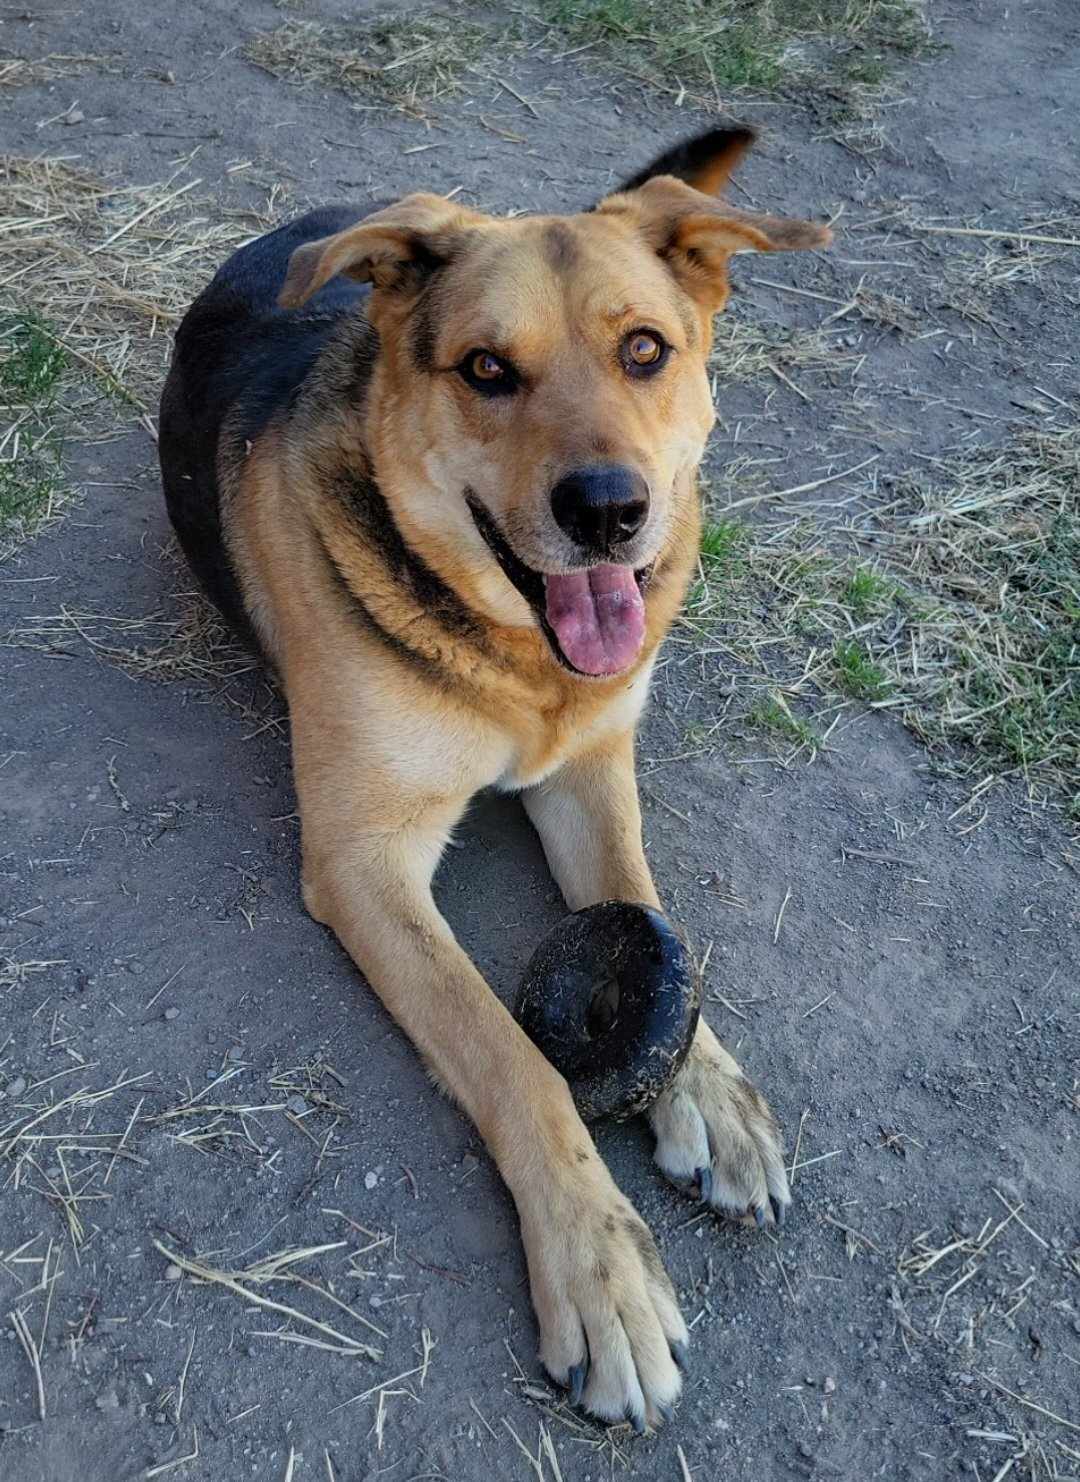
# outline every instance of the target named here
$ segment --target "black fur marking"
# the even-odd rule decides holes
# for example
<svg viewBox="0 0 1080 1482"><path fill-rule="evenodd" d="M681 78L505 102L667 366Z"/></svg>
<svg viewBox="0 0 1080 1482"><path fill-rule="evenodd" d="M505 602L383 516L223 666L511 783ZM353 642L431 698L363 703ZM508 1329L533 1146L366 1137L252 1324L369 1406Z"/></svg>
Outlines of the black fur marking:
<svg viewBox="0 0 1080 1482"><path fill-rule="evenodd" d="M412 648L397 636L383 627L352 588L322 537L318 533L319 546L336 589L354 621L368 633L379 640L396 656L417 669L429 680L444 688L449 684L449 677L434 660Z"/></svg>
<svg viewBox="0 0 1080 1482"><path fill-rule="evenodd" d="M374 480L351 471L343 471L333 476L328 490L348 512L367 545L375 550L393 579L402 584L419 607L453 637L470 643L492 658L486 629L482 621L455 591L443 581L405 541L382 494Z"/></svg>
<svg viewBox="0 0 1080 1482"><path fill-rule="evenodd" d="M649 180L660 175L671 175L693 186L716 159L732 150L743 152L752 145L756 137L755 132L746 126L724 129L714 129L684 141L662 154L619 187L620 192L638 189Z"/></svg>
<svg viewBox="0 0 1080 1482"><path fill-rule="evenodd" d="M375 206L325 208L308 213L247 245L227 261L188 312L180 327L162 402L159 429L159 453L168 512L195 575L226 618L251 645L258 647L223 539L217 464L225 438L242 451L245 442L254 442L274 418L287 412L338 324L361 305L369 289L344 278L333 279L300 310L281 310L276 303L292 253L300 245L329 236L363 219Z"/></svg>
<svg viewBox="0 0 1080 1482"><path fill-rule="evenodd" d="M418 300L412 313L409 331L409 345L414 366L422 373L432 373L436 368L435 356L436 340L436 332L430 296L425 294Z"/></svg>
<svg viewBox="0 0 1080 1482"><path fill-rule="evenodd" d="M548 262L555 272L567 272L574 267L578 259L578 245L571 229L564 223L555 221L547 227L544 234L544 246Z"/></svg>

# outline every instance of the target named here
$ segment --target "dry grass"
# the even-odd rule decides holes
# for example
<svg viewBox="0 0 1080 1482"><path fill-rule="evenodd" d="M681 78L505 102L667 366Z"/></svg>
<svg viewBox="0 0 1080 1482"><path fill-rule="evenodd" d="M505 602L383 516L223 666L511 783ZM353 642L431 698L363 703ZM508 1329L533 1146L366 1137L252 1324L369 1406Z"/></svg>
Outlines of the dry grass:
<svg viewBox="0 0 1080 1482"><path fill-rule="evenodd" d="M145 415L156 399L169 353L169 333L228 252L266 227L268 219L254 213L207 213L193 194L198 179L181 180L182 168L166 181L143 187L115 187L63 160L0 155L0 559L59 509L69 494L60 457L63 437L116 431L118 406Z"/></svg>
<svg viewBox="0 0 1080 1482"><path fill-rule="evenodd" d="M84 1205L108 1201L103 1182L117 1157L143 1165L146 1161L125 1145L132 1125L130 1120L110 1131L95 1125L99 1112L112 1097L146 1079L146 1074L121 1079L97 1091L86 1084L66 1092L63 1077L87 1071L81 1063L44 1078L7 1103L0 1115L0 1160L11 1161L4 1187L13 1190L25 1187L42 1197L59 1212L65 1224L77 1263L86 1234Z"/></svg>
<svg viewBox="0 0 1080 1482"><path fill-rule="evenodd" d="M713 351L708 365L714 389L738 382L744 384L772 376L789 384L793 378L797 386L800 372L817 376L836 373L851 373L859 364L860 356L844 349L823 328L805 329L748 322L734 315L719 316L715 322Z"/></svg>
<svg viewBox="0 0 1080 1482"><path fill-rule="evenodd" d="M0 313L37 313L72 363L94 376L100 386L142 412L149 408L160 384L168 356L170 331L228 253L269 226L269 217L250 212L230 213L208 208L191 194L201 182L179 170L166 181L145 186L116 187L62 160L1 156L0 161Z"/></svg>
<svg viewBox="0 0 1080 1482"><path fill-rule="evenodd" d="M1016 1392L1024 1380L1002 1383L992 1372L1032 1347L1041 1353L1039 1302L1050 1282L1073 1275L1074 1267L1063 1243L1040 1233L1041 1216L994 1189L995 1204L978 1221L960 1221L942 1232L930 1228L915 1234L898 1257L895 1276L889 1283L888 1308L908 1361L918 1364L930 1348L942 1350L961 1384L996 1393L995 1408L1003 1412L991 1429L969 1425L966 1438L1015 1449L994 1460L994 1479L1016 1476L1063 1478L1075 1475L1073 1467L1062 1473L1056 1466L1054 1452L1078 1456L1060 1437L1080 1431L1076 1417L1045 1404L1030 1393ZM850 1236L857 1233L829 1218Z"/></svg>
<svg viewBox="0 0 1080 1482"><path fill-rule="evenodd" d="M281 1281L297 1283L327 1299L350 1315L358 1324L384 1338L386 1334L363 1316L306 1277L302 1277L292 1269L297 1264L329 1251L344 1248L345 1241L307 1248L280 1252L242 1270L224 1272L204 1261L192 1259L173 1251L155 1238L154 1246L171 1264L198 1281L223 1287L253 1306L308 1329L311 1333L296 1332L292 1327L270 1331L256 1330L250 1335L270 1337L355 1358L380 1359L382 1350L360 1341L292 1306L264 1296L254 1288Z"/></svg>
<svg viewBox="0 0 1080 1482"><path fill-rule="evenodd" d="M379 106L392 106L422 118L429 105L458 91L464 74L495 40L490 32L469 22L434 11L382 17L361 26L331 26L291 19L272 32L256 36L246 47L247 58L271 74L305 87L332 88Z"/></svg>
<svg viewBox="0 0 1080 1482"><path fill-rule="evenodd" d="M65 965L67 960L58 959L48 960L18 960L5 956L0 958L0 990L20 988L26 985L30 979L54 967Z"/></svg>
<svg viewBox="0 0 1080 1482"><path fill-rule="evenodd" d="M90 69L103 67L112 59L106 56L91 54L52 54L36 59L0 55L0 89L44 85L78 76Z"/></svg>
<svg viewBox="0 0 1080 1482"><path fill-rule="evenodd" d="M898 693L894 701L910 725L930 740L964 739L1003 764L1056 775L1080 807L1080 477L1080 429L1021 435L1008 449L974 453L953 460L932 473L903 480L893 504L879 514L870 542L907 581L893 596L903 628L883 611L867 613L867 649L895 677Z"/></svg>
<svg viewBox="0 0 1080 1482"><path fill-rule="evenodd" d="M754 533L722 515L707 528L700 580L691 594L686 620L698 651L721 653L741 666L742 715L811 749L831 708L854 699L894 711L924 740L948 753L958 741L977 749L973 765L1020 772L1030 784L1063 789L1072 811L1080 810L1080 428L1020 435L1007 449L963 454L896 481L892 502L854 520L844 531L851 554L837 553L835 534L827 539L800 521ZM810 707L807 717L791 710L792 703Z"/></svg>
<svg viewBox="0 0 1080 1482"><path fill-rule="evenodd" d="M991 330L1003 343L1013 343L1015 304L1009 298L1019 286L1027 285L1045 292L1054 279L1054 270L1074 258L1076 250L1060 246L1033 247L1028 239L1019 238L1004 242L985 242L979 252L954 250L943 259L941 277L937 290L937 303L944 308L951 309L973 325ZM1080 245L1074 222L1067 228Z"/></svg>
<svg viewBox="0 0 1080 1482"><path fill-rule="evenodd" d="M176 593L169 600L177 609L176 616L166 616L160 611L141 616L90 611L63 605L57 612L30 616L8 631L0 641L8 646L32 649L60 658L70 657L84 649L135 678L199 684L223 684L259 670L258 660L236 640L218 613L198 591L189 590Z"/></svg>
<svg viewBox="0 0 1080 1482"><path fill-rule="evenodd" d="M57 611L31 615L0 634L0 646L30 648L61 661L88 653L134 678L161 683L184 683L226 701L251 726L243 739L251 739L269 731L282 738L286 735L285 711L280 695L260 659L237 639L217 610L199 590L183 585L167 594L165 607L143 615L103 612L62 603ZM175 583L190 582L190 575L176 546L171 541L160 553L164 567ZM0 987L5 981L0 963Z"/></svg>

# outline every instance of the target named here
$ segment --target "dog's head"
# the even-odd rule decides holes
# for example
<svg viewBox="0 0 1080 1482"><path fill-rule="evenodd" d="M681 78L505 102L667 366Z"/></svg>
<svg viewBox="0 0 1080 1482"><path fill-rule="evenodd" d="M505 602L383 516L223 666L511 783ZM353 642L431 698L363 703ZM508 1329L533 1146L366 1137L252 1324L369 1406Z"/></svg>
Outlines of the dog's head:
<svg viewBox="0 0 1080 1482"><path fill-rule="evenodd" d="M380 353L365 414L367 451L406 538L417 539L440 570L499 622L540 624L561 662L584 675L613 675L633 666L646 636L644 597L649 578L692 527L693 475L714 420L707 373L712 318L728 300L728 261L734 253L821 247L831 239L824 226L741 211L716 196L753 137L748 130L714 131L667 154L589 212L565 217L493 218L433 195L412 195L336 236L298 248L290 264L280 303L298 307L337 273L373 283L367 314L379 333Z"/></svg>

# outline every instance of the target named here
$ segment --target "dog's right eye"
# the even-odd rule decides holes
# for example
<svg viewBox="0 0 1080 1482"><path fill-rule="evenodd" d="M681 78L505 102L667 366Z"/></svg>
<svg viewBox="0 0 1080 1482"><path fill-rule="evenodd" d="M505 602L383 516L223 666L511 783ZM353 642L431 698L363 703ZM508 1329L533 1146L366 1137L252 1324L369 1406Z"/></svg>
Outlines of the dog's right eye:
<svg viewBox="0 0 1080 1482"><path fill-rule="evenodd" d="M469 351L457 368L459 373L469 386L481 394L491 396L511 394L518 389L519 383L511 365L500 357L487 350L476 349Z"/></svg>

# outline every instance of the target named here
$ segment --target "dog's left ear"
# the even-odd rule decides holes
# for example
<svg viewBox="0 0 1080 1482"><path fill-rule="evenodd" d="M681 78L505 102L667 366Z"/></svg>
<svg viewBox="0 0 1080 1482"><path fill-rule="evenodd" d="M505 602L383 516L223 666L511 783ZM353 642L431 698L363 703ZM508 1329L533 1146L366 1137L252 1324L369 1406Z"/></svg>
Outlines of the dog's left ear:
<svg viewBox="0 0 1080 1482"><path fill-rule="evenodd" d="M832 241L832 231L823 224L744 211L704 193L669 175L650 178L641 187L606 198L596 209L599 214L620 217L639 232L668 265L684 289L712 313L723 307L728 294L727 263L737 253L803 250L825 247Z"/></svg>
<svg viewBox="0 0 1080 1482"><path fill-rule="evenodd" d="M460 244L462 233L481 224L485 219L481 214L436 195L416 193L363 219L356 225L334 235L299 247L293 252L277 303L283 308L299 308L333 277L342 274L386 290L418 290L432 271L447 262Z"/></svg>

